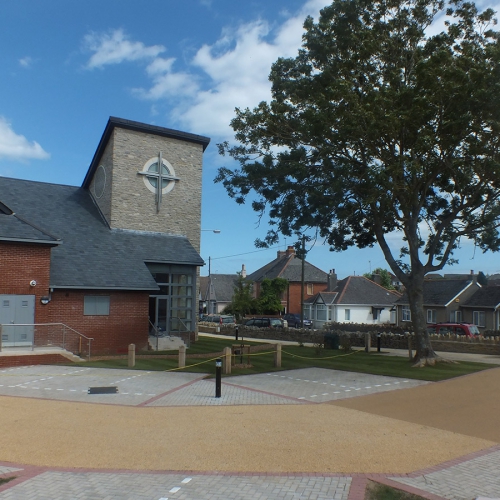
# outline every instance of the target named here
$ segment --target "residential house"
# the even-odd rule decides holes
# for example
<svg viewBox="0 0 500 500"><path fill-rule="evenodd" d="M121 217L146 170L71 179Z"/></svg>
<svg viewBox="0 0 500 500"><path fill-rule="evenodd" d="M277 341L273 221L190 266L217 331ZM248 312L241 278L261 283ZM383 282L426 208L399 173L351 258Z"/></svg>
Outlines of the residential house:
<svg viewBox="0 0 500 500"><path fill-rule="evenodd" d="M373 281L361 276L350 276L338 281L333 270L329 277L329 285L327 290L322 291L304 301L304 314L313 321L314 328L321 328L327 323L335 322L343 323L383 324L395 322L394 305L401 296L398 292L386 289Z"/></svg>
<svg viewBox="0 0 500 500"><path fill-rule="evenodd" d="M480 288L474 274L471 279L452 279L436 278L424 280L423 295L424 309L427 321L430 324L441 322L463 322L461 305L473 296ZM410 325L411 317L410 307L407 294L405 292L402 297L397 301L397 322L398 326Z"/></svg>
<svg viewBox="0 0 500 500"><path fill-rule="evenodd" d="M500 330L500 286L484 286L478 290L468 299L461 304L462 316L463 322L475 324L480 330Z"/></svg>
<svg viewBox="0 0 500 500"><path fill-rule="evenodd" d="M302 268L302 260L297 257L293 246L289 246L285 251L278 251L275 259L256 271L248 275L248 279L254 283L254 294L257 299L260 293L260 284L264 279L285 278L288 282L288 287L282 297L281 302L285 313L291 313L300 314L301 310ZM304 300L327 288L327 284L328 274L310 263L304 260Z"/></svg>
<svg viewBox="0 0 500 500"><path fill-rule="evenodd" d="M238 278L238 274L212 274L209 276L200 276L200 312L204 312L208 314L215 314L222 313L225 307L231 303Z"/></svg>
<svg viewBox="0 0 500 500"><path fill-rule="evenodd" d="M200 240L202 155L209 142L208 138L174 130L110 117L81 187L52 184L0 177L0 325L61 323L93 340L92 353L123 352L131 342L141 349L147 345L150 330L155 328L171 333L196 330L197 288L198 267L204 264L199 254ZM4 326L2 334L3 345L36 344L38 331L43 328Z"/></svg>

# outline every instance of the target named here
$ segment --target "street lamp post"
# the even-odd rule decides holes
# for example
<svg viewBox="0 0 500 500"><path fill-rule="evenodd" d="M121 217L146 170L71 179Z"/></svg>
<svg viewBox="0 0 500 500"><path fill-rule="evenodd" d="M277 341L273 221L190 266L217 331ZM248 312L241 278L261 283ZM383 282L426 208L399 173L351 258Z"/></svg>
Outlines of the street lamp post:
<svg viewBox="0 0 500 500"><path fill-rule="evenodd" d="M211 270L211 257L209 256L208 281L208 289L207 293L208 297L207 311L208 315L213 313L212 292ZM216 234L220 234L222 230L218 229L201 229L201 231L205 231L212 232Z"/></svg>

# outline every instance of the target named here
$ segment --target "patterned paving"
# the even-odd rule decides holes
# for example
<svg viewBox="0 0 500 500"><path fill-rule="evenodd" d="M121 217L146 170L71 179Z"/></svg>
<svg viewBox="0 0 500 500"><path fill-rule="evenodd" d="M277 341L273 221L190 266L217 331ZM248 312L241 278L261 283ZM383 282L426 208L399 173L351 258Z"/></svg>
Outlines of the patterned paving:
<svg viewBox="0 0 500 500"><path fill-rule="evenodd" d="M480 496L488 498L500 498L500 493L500 450L441 470L407 478L392 478L393 480L451 500L473 500Z"/></svg>
<svg viewBox="0 0 500 500"><path fill-rule="evenodd" d="M77 368L57 366L33 366L0 370L0 394L60 400L140 406L163 406L279 404L312 404L426 384L427 382L314 368L256 375L223 378L222 398L215 398L215 382L199 374ZM365 478L336 475L327 476L293 475L278 476L210 473L152 473L113 471L107 472L38 469L0 462L0 477L18 476L15 480L0 486L0 500L90 499L181 500L229 499L294 500L363 500L362 494ZM413 488L427 493L428 498L454 500L474 500L478 497L500 498L500 446L487 452L429 470L402 477L393 477L389 474L387 478L400 484L402 488ZM119 393L90 395L87 388L116 386Z"/></svg>
<svg viewBox="0 0 500 500"><path fill-rule="evenodd" d="M231 499L248 500L263 499L272 500L348 500L349 488L352 479L344 477L247 476L201 475L159 474L92 473L46 472L0 493L0 500L28 500L78 499L93 500L113 499L148 500L196 500L226 500Z"/></svg>

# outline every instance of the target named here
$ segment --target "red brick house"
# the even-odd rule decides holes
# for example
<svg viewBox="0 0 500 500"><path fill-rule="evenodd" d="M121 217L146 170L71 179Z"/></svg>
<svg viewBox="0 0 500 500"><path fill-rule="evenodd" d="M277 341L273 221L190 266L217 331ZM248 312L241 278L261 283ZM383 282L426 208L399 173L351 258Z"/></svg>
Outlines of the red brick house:
<svg viewBox="0 0 500 500"><path fill-rule="evenodd" d="M0 177L0 318L3 346L50 344L56 327L48 324L63 324L67 326L66 346L75 351L76 332L93 339L92 353L124 352L131 342L145 349L150 331L161 330L170 333L196 331L196 320L198 267L204 264L199 254L201 209L201 181L202 155L209 142L209 138L112 117L110 118L81 187L52 184Z"/></svg>
<svg viewBox="0 0 500 500"><path fill-rule="evenodd" d="M296 256L294 247L289 246L286 251L278 251L275 259L256 271L247 276L247 280L254 282L254 292L257 298L259 297L261 281L266 278L273 279L277 277L287 279L289 284L287 290L282 297L282 304L286 313L291 313L300 314L301 306L302 266L302 260ZM304 264L304 301L319 292L327 289L329 275L315 266L305 261Z"/></svg>

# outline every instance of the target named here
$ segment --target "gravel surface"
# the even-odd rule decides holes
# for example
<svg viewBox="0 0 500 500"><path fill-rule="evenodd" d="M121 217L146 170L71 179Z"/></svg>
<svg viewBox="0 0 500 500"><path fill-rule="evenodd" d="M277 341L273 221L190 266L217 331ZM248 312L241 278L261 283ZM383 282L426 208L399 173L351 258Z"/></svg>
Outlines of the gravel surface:
<svg viewBox="0 0 500 500"><path fill-rule="evenodd" d="M494 445L491 439L474 437L370 413L370 404L363 405L362 411L329 404L277 406L175 407L131 407L78 403L2 396L0 400L0 425L3 430L0 452L0 461L41 466L110 469L264 472L373 473L381 472L404 473L430 466ZM425 392L430 386L432 399L422 403L434 413L440 399L449 391L447 383L425 385L416 389ZM375 402L381 397L402 401L401 396L414 388L352 399L348 402L370 398ZM465 377L451 383L454 388L467 381ZM452 421L457 418L457 413L446 416Z"/></svg>

